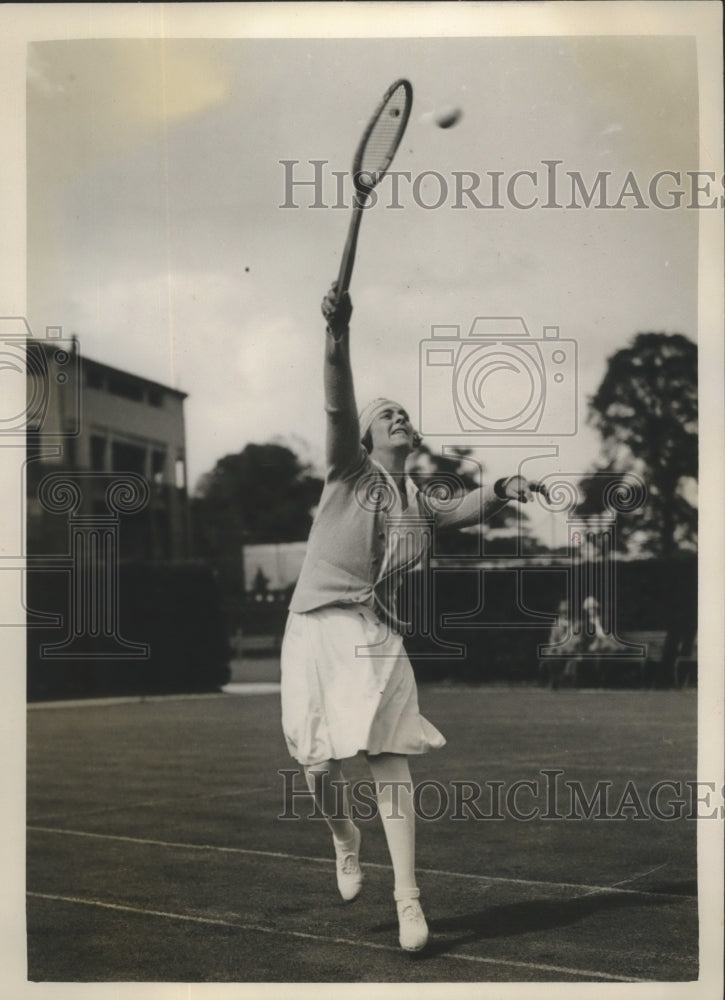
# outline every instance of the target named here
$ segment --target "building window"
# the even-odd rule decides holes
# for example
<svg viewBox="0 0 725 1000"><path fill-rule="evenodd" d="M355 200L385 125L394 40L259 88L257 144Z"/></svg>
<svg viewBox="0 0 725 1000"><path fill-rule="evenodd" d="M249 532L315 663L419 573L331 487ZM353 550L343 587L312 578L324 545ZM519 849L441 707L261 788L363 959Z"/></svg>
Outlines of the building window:
<svg viewBox="0 0 725 1000"><path fill-rule="evenodd" d="M145 460L146 454L144 448L136 445L120 442L113 442L112 447L112 472L129 472L145 476Z"/></svg>
<svg viewBox="0 0 725 1000"><path fill-rule="evenodd" d="M166 452L162 450L152 450L151 463L151 477L153 482L158 485L163 484L166 464Z"/></svg>
<svg viewBox="0 0 725 1000"><path fill-rule="evenodd" d="M90 440L90 465L92 470L97 471L105 471L106 465L106 441L105 437L98 435L91 435Z"/></svg>
<svg viewBox="0 0 725 1000"><path fill-rule="evenodd" d="M186 485L185 463L183 455L176 458L175 469L175 481L177 489L184 489Z"/></svg>

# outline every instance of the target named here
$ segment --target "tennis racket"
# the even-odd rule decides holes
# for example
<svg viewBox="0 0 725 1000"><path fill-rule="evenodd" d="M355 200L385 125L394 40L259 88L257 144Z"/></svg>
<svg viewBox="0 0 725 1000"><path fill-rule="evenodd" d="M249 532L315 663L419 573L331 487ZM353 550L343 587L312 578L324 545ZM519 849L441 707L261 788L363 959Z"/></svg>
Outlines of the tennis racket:
<svg viewBox="0 0 725 1000"><path fill-rule="evenodd" d="M353 160L352 173L355 190L353 209L337 281L337 293L339 298L348 290L354 262L358 236L363 211L368 201L370 193L387 172L407 126L412 104L412 87L408 80L400 79L389 87L371 118L362 136Z"/></svg>

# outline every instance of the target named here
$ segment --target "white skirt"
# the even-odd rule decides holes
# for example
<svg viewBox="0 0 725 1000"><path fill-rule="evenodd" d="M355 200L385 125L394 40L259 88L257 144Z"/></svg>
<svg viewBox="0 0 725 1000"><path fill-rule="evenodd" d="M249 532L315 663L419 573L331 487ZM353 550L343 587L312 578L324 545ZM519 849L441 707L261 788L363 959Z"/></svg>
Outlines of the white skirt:
<svg viewBox="0 0 725 1000"><path fill-rule="evenodd" d="M364 750L370 753L421 754L446 744L443 735L419 713L415 677L400 636L394 634L364 605L332 606L305 613L289 615L281 654L281 699L283 731L290 754L303 765L315 764L331 759L349 758Z"/></svg>

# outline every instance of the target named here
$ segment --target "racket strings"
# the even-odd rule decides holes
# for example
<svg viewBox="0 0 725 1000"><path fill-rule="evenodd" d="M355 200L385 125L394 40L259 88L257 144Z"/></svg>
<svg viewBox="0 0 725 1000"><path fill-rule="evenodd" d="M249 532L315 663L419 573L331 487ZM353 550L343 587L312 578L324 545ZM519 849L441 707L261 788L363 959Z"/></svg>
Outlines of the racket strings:
<svg viewBox="0 0 725 1000"><path fill-rule="evenodd" d="M361 179L367 186L374 186L388 167L393 157L406 126L409 112L409 101L407 89L401 84L393 92L381 109L373 124L359 155L359 160L355 172L363 175Z"/></svg>

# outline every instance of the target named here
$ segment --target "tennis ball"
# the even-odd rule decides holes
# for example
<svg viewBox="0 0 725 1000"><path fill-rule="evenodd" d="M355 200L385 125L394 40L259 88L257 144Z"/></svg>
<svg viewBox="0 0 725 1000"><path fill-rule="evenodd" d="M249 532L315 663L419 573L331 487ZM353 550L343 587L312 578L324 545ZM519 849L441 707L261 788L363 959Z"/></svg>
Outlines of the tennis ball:
<svg viewBox="0 0 725 1000"><path fill-rule="evenodd" d="M443 129L447 129L457 124L460 120L462 116L462 112L460 108L447 108L439 112L435 117L435 122L437 126Z"/></svg>

